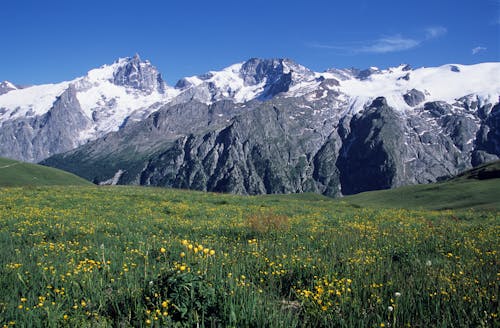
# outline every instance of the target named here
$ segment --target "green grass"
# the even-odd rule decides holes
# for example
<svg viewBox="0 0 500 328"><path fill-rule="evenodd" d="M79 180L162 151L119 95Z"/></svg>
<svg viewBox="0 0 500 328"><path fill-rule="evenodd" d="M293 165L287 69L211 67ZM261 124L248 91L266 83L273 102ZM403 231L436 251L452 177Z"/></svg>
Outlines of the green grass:
<svg viewBox="0 0 500 328"><path fill-rule="evenodd" d="M460 180L433 184L408 186L387 190L368 192L342 198L342 201L352 205L361 207L398 208L416 208L433 210L448 209L465 209L470 208L490 210L493 209L500 210L500 179L492 179L483 181L473 180Z"/></svg>
<svg viewBox="0 0 500 328"><path fill-rule="evenodd" d="M127 187L58 187L0 188L0 326L43 327L396 327L494 327L499 325L498 317L500 230L499 211L453 210L440 211L372 208L358 208L345 202L314 195L263 196L247 197L155 188Z"/></svg>
<svg viewBox="0 0 500 328"><path fill-rule="evenodd" d="M423 209L432 210L455 209L467 209L500 210L500 160L465 172L454 178L447 181L432 184L407 186L389 190L366 192L342 198L341 201L356 207L401 208ZM498 178L491 178L493 176Z"/></svg>
<svg viewBox="0 0 500 328"><path fill-rule="evenodd" d="M73 174L53 168L34 164L21 162L4 158L0 158L0 187L25 186L58 185L92 185L89 181L83 179Z"/></svg>
<svg viewBox="0 0 500 328"><path fill-rule="evenodd" d="M500 159L498 161L487 163L466 171L460 174L452 180L467 179L475 179L482 180L494 178L500 178Z"/></svg>

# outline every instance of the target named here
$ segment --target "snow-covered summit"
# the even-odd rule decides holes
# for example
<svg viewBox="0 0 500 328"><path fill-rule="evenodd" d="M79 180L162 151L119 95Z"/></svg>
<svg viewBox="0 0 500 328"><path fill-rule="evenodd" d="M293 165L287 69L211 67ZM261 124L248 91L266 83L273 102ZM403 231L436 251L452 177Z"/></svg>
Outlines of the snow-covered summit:
<svg viewBox="0 0 500 328"><path fill-rule="evenodd" d="M0 122L17 118L44 114L49 110L56 99L71 84L75 85L78 100L84 113L95 123L95 131L89 133L96 136L116 130L128 119L140 120L161 105L169 102L178 103L195 100L207 103L225 99L240 103L252 100L266 100L276 96L291 97L313 94L315 99L327 96L332 91L350 103L351 109L356 112L362 109L374 99L381 96L386 98L390 106L403 110L416 106L419 102L405 100L410 92L422 94L425 101L441 100L451 103L462 97L473 94L485 100L495 101L500 94L500 63L487 63L472 65L449 64L438 67L412 69L408 64L382 70L373 66L366 70L352 69L330 69L324 72L314 72L288 59L264 59L252 58L245 62L234 64L223 69L181 79L174 88L167 86L157 69L148 61L137 56L121 58L112 63L89 71L85 76L61 83L40 85L19 89L8 81L0 83L0 90L6 90L0 97Z"/></svg>
<svg viewBox="0 0 500 328"><path fill-rule="evenodd" d="M12 83L8 81L2 81L4 82L0 82L0 95L7 93L10 91L18 89L19 88Z"/></svg>
<svg viewBox="0 0 500 328"><path fill-rule="evenodd" d="M96 69L91 70L81 79L82 87L87 83L91 85L98 84L104 82L109 82L118 86L123 86L130 89L134 89L145 94L150 94L154 92L165 93L172 89L166 85L159 71L147 60L142 61L138 54L133 57L120 58L110 65L104 65Z"/></svg>
<svg viewBox="0 0 500 328"><path fill-rule="evenodd" d="M76 79L55 84L48 84L33 86L22 89L14 89L7 93L0 95L0 123L11 120L42 115L50 111L59 96L72 85L75 89L78 101L85 116L93 123L92 128L80 134L78 138L81 142L99 137L109 132L118 130L125 120L132 121L142 119L158 108L152 105L168 102L180 92L166 85L157 69L148 61L144 61L137 55L133 57L121 58L110 65L104 65L96 69L92 69L84 76Z"/></svg>
<svg viewBox="0 0 500 328"><path fill-rule="evenodd" d="M260 59L254 58L245 62L232 65L220 71L211 71L202 75L188 77L180 80L175 86L180 92L180 100L195 99L202 102L209 103L223 99L228 99L240 103L255 99L264 100L277 96L288 97L295 97L312 94L311 100L327 96L331 90L334 95L340 95L347 101L353 112L361 110L374 99L381 96L386 98L389 105L400 110L407 110L418 105L423 101L442 101L453 103L463 96L474 94L485 101L495 102L500 94L500 63L486 63L471 65L450 64L436 67L412 69L409 65L405 64L385 69L373 67L364 70L354 69L330 69L324 72L314 72L288 59ZM417 91L424 96L420 102L408 101L408 93Z"/></svg>
<svg viewBox="0 0 500 328"><path fill-rule="evenodd" d="M340 82L339 91L350 97L352 103L356 102L358 106L354 110L359 110L376 98L382 96L386 98L389 106L402 110L414 107L404 100L404 95L413 90L417 90L425 96L425 101L444 101L452 104L462 97L469 95L475 95L484 101L489 101L495 103L500 95L500 63L480 63L482 64L468 65L449 64L438 67L422 68L412 70L406 65L401 65L397 67L379 71L366 77L361 78L353 76Z"/></svg>
<svg viewBox="0 0 500 328"><path fill-rule="evenodd" d="M192 98L205 103L209 103L224 99L230 99L238 103L242 103L253 99L264 100L272 98L277 95L287 93L292 87L305 81L313 81L315 78L315 73L301 65L298 64L289 59L264 59L252 58L245 62L238 63L225 68L220 71L210 71L202 75L187 77L182 79L176 84L176 88L183 92L185 98Z"/></svg>

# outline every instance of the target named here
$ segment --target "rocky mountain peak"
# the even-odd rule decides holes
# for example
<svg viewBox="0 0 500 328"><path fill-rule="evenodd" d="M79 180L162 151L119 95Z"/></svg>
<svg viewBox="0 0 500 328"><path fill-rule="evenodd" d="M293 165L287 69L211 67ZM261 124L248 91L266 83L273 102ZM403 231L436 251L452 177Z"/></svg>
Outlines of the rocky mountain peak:
<svg viewBox="0 0 500 328"><path fill-rule="evenodd" d="M251 58L243 64L240 71L240 76L244 79L245 84L250 85L258 84L266 80L271 83L282 78L282 76L294 73L299 77L310 76L314 76L313 72L289 59L267 59Z"/></svg>
<svg viewBox="0 0 500 328"><path fill-rule="evenodd" d="M0 82L0 95L8 93L10 91L18 89L15 85L8 81L2 81L4 82Z"/></svg>
<svg viewBox="0 0 500 328"><path fill-rule="evenodd" d="M374 108L386 107L388 106L387 101L385 97L377 97L377 98L373 100L370 106L370 108L376 107Z"/></svg>
<svg viewBox="0 0 500 328"><path fill-rule="evenodd" d="M380 69L376 67L371 67L366 69L358 71L356 75L356 78L363 80L367 79L374 74L378 74L381 73Z"/></svg>
<svg viewBox="0 0 500 328"><path fill-rule="evenodd" d="M264 83L264 92L258 97L261 99L269 99L280 93L289 91L290 87L291 86L302 81L314 78L314 72L300 65L289 59L280 58L278 59L266 59L252 58L247 61L241 66L240 75L245 85L255 85Z"/></svg>
<svg viewBox="0 0 500 328"><path fill-rule="evenodd" d="M148 61L143 61L137 53L133 56L135 57L127 58L121 61L121 65L118 65L113 74L113 78L112 82L117 85L131 87L135 89L143 91L148 94L156 91L164 94L166 85L159 71Z"/></svg>

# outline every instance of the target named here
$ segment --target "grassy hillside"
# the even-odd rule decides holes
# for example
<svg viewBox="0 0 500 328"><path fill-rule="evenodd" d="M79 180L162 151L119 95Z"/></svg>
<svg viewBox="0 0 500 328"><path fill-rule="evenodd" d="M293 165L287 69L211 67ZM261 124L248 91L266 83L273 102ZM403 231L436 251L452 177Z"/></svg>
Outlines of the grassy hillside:
<svg viewBox="0 0 500 328"><path fill-rule="evenodd" d="M25 186L30 185L34 186L49 185L91 185L91 183L73 174L53 168L29 163L25 163L13 160L2 158L0 158L0 187L15 186Z"/></svg>
<svg viewBox="0 0 500 328"><path fill-rule="evenodd" d="M471 208L489 210L491 209L500 210L500 161L487 164L465 172L450 180L439 183L424 185L405 186L397 189L367 192L342 198L342 201L355 206L361 207L429 209L430 210L453 209L467 209Z"/></svg>
<svg viewBox="0 0 500 328"><path fill-rule="evenodd" d="M0 326L41 327L375 327L485 327L498 325L498 263L500 227L499 211L421 211L397 209L356 208L345 203L314 195L266 196L247 197L155 188L127 187L44 187L27 188L0 188L0 320Z"/></svg>
<svg viewBox="0 0 500 328"><path fill-rule="evenodd" d="M500 178L500 160L493 162L484 164L462 173L452 180L467 179L485 180L489 179Z"/></svg>

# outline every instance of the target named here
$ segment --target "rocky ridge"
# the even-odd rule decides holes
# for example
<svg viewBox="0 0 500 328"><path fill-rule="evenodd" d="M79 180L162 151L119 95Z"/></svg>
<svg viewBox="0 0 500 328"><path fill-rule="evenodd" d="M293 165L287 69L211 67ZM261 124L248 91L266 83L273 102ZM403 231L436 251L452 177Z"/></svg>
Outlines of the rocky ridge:
<svg viewBox="0 0 500 328"><path fill-rule="evenodd" d="M385 70L329 70L322 73L314 72L288 59L253 59L221 70L182 79L173 87L166 86L156 69L136 56L90 72L87 76L60 87L62 93L45 114L36 108L22 116L10 108L1 110L0 155L19 154L34 161L45 158L43 163L73 172L97 183L140 184L248 194L305 192L310 191L335 196L409 184L433 182L478 164L497 159L500 154L500 107L498 100L500 93L500 64L452 65L414 70L405 65ZM123 109L123 100L132 94L136 105ZM27 144L31 144L31 151L19 152ZM110 97L110 90L119 96Z"/></svg>

